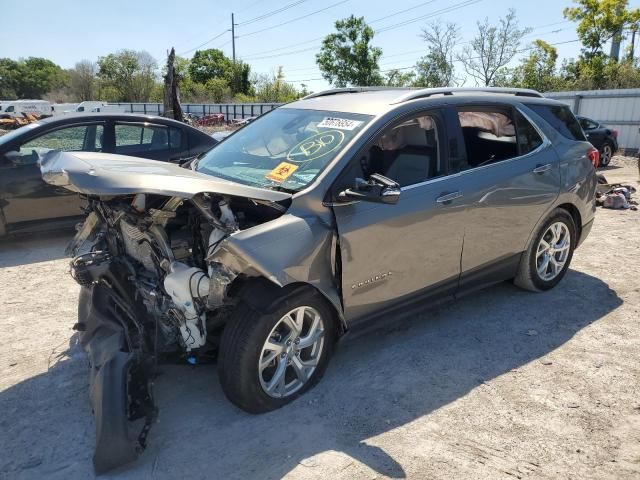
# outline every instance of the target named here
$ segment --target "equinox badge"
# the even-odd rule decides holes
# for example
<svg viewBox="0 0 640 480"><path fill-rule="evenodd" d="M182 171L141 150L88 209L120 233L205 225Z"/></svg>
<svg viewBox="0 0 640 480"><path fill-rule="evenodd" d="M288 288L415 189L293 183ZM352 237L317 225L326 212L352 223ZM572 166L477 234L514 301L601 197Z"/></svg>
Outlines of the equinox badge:
<svg viewBox="0 0 640 480"><path fill-rule="evenodd" d="M356 283L354 283L351 287L352 290L383 280L388 277L392 275L392 271L388 271L388 272L380 274L360 282Z"/></svg>

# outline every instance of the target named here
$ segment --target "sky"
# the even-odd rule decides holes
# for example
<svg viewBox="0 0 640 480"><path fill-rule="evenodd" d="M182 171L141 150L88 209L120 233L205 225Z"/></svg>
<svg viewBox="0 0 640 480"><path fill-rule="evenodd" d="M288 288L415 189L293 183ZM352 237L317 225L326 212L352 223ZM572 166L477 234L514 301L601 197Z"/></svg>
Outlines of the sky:
<svg viewBox="0 0 640 480"><path fill-rule="evenodd" d="M560 59L576 57L580 50L574 24L563 19L563 8L572 5L570 0L538 0L534 1L498 0L407 0L399 2L384 0L239 0L230 1L184 0L176 2L156 0L110 0L106 2L83 0L0 0L0 57L18 58L36 56L49 58L64 68L69 68L82 58L96 61L98 57L122 49L147 50L161 65L172 45L178 54L190 57L196 49L219 48L231 57L231 13L235 13L236 33L236 56L252 65L252 72L271 73L283 66L286 80L299 87L303 82L311 92L328 88L315 63L315 55L319 49L322 37L334 31L334 21L351 15L362 16L377 31L372 44L383 49L380 65L382 70L411 67L424 53L425 45L420 37L421 29L430 22L454 22L458 24L462 44L472 39L477 29L476 22L488 17L495 24L511 7L515 9L521 26L534 28L523 40L523 49L538 37L557 46ZM638 6L640 0L630 0L630 6ZM457 63L457 71L462 74L462 65Z"/></svg>

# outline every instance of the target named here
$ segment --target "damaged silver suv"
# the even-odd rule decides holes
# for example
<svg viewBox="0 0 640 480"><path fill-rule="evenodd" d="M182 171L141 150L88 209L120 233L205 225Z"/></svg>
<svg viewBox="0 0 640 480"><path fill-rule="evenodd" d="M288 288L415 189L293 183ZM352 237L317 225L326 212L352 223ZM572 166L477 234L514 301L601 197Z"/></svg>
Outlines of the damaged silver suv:
<svg viewBox="0 0 640 480"><path fill-rule="evenodd" d="M217 358L220 382L227 397L242 409L256 414L282 407L313 386L325 371L336 341L348 330L394 311L449 298L507 279L533 292L551 289L565 276L574 250L587 235L594 219L597 152L586 140L578 122L566 106L526 89L405 89L349 88L318 93L281 107L255 120L185 167L131 157L93 153L53 153L40 164L46 182L86 195L89 214L70 247L73 276L82 287L76 328L91 365L90 396L98 427L94 464L98 473L135 459L157 414L151 387L157 363L171 354L192 365Z"/></svg>

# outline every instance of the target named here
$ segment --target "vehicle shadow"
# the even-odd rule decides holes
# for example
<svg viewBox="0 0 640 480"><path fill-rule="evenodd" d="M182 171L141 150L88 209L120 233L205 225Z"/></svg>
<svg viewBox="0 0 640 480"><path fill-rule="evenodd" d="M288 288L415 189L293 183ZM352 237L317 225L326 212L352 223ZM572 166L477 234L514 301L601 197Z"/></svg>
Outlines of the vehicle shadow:
<svg viewBox="0 0 640 480"><path fill-rule="evenodd" d="M223 395L213 365L193 367L174 365L164 365L155 387L160 416L149 437L149 447L137 462L104 478L170 478L279 479L301 464L312 469L315 455L329 451L340 465L357 460L379 475L395 478L407 477L404 468L392 453L376 446L374 437L404 426L468 394L478 386L548 354L572 339L577 332L621 306L623 300L600 279L571 269L557 289L539 294L527 293L505 283L450 304L400 320L391 319L385 326L347 339L339 347L323 380L312 390L283 409L262 415L250 415L235 408ZM0 449L7 457L0 462L0 477L7 474L13 478L66 478L90 476L93 444L93 426L86 392L87 374L81 351L73 345L65 354L69 357L44 374L25 381L0 393L2 439ZM472 417L484 412L468 412Z"/></svg>
<svg viewBox="0 0 640 480"><path fill-rule="evenodd" d="M31 264L64 258L64 250L69 241L73 238L74 232L67 232L57 231L55 232L45 232L29 234L23 234L0 239L0 268Z"/></svg>

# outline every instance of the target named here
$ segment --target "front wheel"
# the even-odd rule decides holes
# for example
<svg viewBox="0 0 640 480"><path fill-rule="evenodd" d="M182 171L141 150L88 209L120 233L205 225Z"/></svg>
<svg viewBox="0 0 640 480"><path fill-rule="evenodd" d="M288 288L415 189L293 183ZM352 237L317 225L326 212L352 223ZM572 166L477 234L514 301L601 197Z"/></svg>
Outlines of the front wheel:
<svg viewBox="0 0 640 480"><path fill-rule="evenodd" d="M276 409L292 401L317 383L325 371L333 349L335 330L332 310L318 293L307 291L293 297L284 298L282 304L270 313L260 313L245 305L239 305L235 314L223 331L218 362L219 375L224 394L236 405L249 413L261 413Z"/></svg>
<svg viewBox="0 0 640 480"><path fill-rule="evenodd" d="M514 283L521 288L532 291L543 291L551 289L561 281L569 267L577 240L576 227L571 215L565 209L555 209L537 230L526 252L523 253Z"/></svg>

